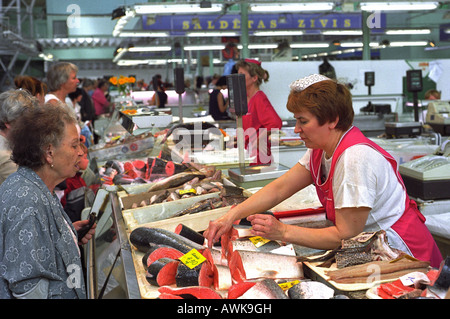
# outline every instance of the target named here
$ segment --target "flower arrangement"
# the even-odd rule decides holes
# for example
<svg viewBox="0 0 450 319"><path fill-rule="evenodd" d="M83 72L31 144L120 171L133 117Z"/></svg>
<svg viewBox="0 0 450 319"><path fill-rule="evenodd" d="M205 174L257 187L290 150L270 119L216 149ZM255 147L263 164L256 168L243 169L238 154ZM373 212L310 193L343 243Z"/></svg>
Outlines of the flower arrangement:
<svg viewBox="0 0 450 319"><path fill-rule="evenodd" d="M118 77L114 76L109 79L109 81L112 85L116 86L119 92L119 94L124 95L128 95L130 92L129 84L135 83L136 81L135 77L131 76L130 77L126 77L122 75Z"/></svg>

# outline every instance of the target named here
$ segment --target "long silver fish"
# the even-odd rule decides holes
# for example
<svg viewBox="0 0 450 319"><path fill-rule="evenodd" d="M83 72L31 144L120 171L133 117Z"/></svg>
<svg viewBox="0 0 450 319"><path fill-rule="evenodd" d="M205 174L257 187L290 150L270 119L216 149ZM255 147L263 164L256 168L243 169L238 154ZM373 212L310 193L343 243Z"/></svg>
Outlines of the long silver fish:
<svg viewBox="0 0 450 319"><path fill-rule="evenodd" d="M241 296L237 299L289 299L279 285L272 279L264 279L256 284L248 290Z"/></svg>

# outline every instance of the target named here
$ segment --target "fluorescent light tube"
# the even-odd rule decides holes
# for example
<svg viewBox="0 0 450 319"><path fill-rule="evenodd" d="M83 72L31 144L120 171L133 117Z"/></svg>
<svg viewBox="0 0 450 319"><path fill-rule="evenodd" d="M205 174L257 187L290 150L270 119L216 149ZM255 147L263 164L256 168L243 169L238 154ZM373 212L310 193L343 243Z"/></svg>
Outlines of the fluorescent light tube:
<svg viewBox="0 0 450 319"><path fill-rule="evenodd" d="M265 44L249 44L248 47L250 49L274 49L278 48L279 45L275 43L269 43Z"/></svg>
<svg viewBox="0 0 450 319"><path fill-rule="evenodd" d="M420 10L433 10L437 8L439 4L438 2L424 2L413 1L409 2L364 2L360 3L360 7L362 11L399 11Z"/></svg>
<svg viewBox="0 0 450 319"><path fill-rule="evenodd" d="M314 3L282 3L274 4L270 3L266 4L260 3L262 4L250 4L249 7L250 11L257 12L294 12L317 11L329 11L333 9L334 5L332 2L316 2Z"/></svg>
<svg viewBox="0 0 450 319"><path fill-rule="evenodd" d="M121 31L118 36L121 37L167 37L169 36L169 32L168 32L160 31L162 32L154 31L150 31L152 32L146 31Z"/></svg>
<svg viewBox="0 0 450 319"><path fill-rule="evenodd" d="M221 45L190 45L184 46L184 50L188 51L203 50L221 50L225 48L225 45L223 44L219 44Z"/></svg>
<svg viewBox="0 0 450 319"><path fill-rule="evenodd" d="M403 30L388 30L384 33L387 35L406 35L425 34L430 34L432 30L428 29L413 29L407 30L409 29L405 29Z"/></svg>
<svg viewBox="0 0 450 319"><path fill-rule="evenodd" d="M291 46L289 47L294 48L328 48L329 46L329 44L327 43L293 43L289 45Z"/></svg>
<svg viewBox="0 0 450 319"><path fill-rule="evenodd" d="M238 32L228 31L212 31L208 32L207 31L203 32L187 32L186 35L188 37L212 37L231 36L229 37L235 36L239 36L239 34Z"/></svg>
<svg viewBox="0 0 450 319"><path fill-rule="evenodd" d="M362 31L358 30L329 30L327 31L322 31L322 34L325 35L362 35Z"/></svg>
<svg viewBox="0 0 450 319"><path fill-rule="evenodd" d="M267 31L254 31L253 34L255 36L284 36L299 35L303 35L304 33L303 31L299 30L271 30Z"/></svg>
<svg viewBox="0 0 450 319"><path fill-rule="evenodd" d="M428 41L393 41L395 42L390 42L389 46L392 47L397 47L414 46L426 46L428 45Z"/></svg>
<svg viewBox="0 0 450 319"><path fill-rule="evenodd" d="M131 52L158 52L169 51L172 49L171 46L135 46L137 47L132 47L128 48L128 51Z"/></svg>
<svg viewBox="0 0 450 319"><path fill-rule="evenodd" d="M199 4L177 4L155 5L150 5L142 4L140 5L134 5L134 9L136 13L141 15L150 14L160 14L183 13L187 14L192 13L207 13L220 12L222 9L222 4L212 4L211 8L201 8Z"/></svg>

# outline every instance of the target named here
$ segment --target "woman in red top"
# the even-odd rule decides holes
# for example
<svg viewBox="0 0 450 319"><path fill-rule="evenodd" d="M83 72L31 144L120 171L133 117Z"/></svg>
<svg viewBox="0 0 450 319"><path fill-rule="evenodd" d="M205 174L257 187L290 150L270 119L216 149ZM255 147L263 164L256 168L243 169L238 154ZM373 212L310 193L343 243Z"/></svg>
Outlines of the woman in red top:
<svg viewBox="0 0 450 319"><path fill-rule="evenodd" d="M419 211L415 203L408 196L394 158L380 147L364 136L357 127L352 126L354 114L350 92L345 86L321 75L316 74L292 83L287 106L297 120L295 130L304 142L308 150L298 163L282 176L269 184L242 203L231 209L223 216L210 224L204 235L210 245L231 228L233 222L246 217L252 224L253 235L314 248L328 250L338 247L343 239L351 238L364 231L369 232L384 230L391 246L407 253L420 260L429 261L432 267L439 267L442 257L438 248L424 222L425 218ZM326 216L334 225L324 228L310 228L284 224L272 216L258 213L266 211L310 184L315 184L318 197L326 211Z"/></svg>
<svg viewBox="0 0 450 319"><path fill-rule="evenodd" d="M268 72L261 67L261 62L250 59L241 60L236 63L236 68L239 74L245 74L248 109L247 114L242 117L243 123L244 135L246 139L246 148L249 150L250 156L257 156L251 165L268 165L272 162L270 138L272 131L281 129L282 122L269 100L263 91L259 89L263 81L267 82L269 78Z"/></svg>

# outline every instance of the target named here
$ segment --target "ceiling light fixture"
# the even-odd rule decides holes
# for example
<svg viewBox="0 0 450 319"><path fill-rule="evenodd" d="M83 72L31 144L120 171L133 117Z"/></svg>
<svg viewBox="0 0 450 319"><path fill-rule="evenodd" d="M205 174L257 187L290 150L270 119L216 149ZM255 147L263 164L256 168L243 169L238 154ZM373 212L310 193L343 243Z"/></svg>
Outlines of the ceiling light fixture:
<svg viewBox="0 0 450 319"><path fill-rule="evenodd" d="M420 35L426 34L430 34L432 30L428 29L399 29L397 30L388 30L384 33L387 35L411 35L422 34Z"/></svg>
<svg viewBox="0 0 450 319"><path fill-rule="evenodd" d="M303 31L299 30L271 30L269 31L254 31L253 34L255 36L288 36L303 35L304 33Z"/></svg>
<svg viewBox="0 0 450 319"><path fill-rule="evenodd" d="M202 8L199 4L170 4L162 5L142 4L134 5L134 9L136 13L141 15L150 14L170 14L181 13L185 14L194 13L209 13L220 12L222 9L222 4L212 4L211 7L206 7Z"/></svg>
<svg viewBox="0 0 450 319"><path fill-rule="evenodd" d="M364 2L360 3L360 7L362 11L400 11L421 10L434 10L439 6L439 2L427 2L411 1L409 2Z"/></svg>
<svg viewBox="0 0 450 319"><path fill-rule="evenodd" d="M239 36L239 32L229 31L213 31L209 32L187 32L186 35L188 37L230 37Z"/></svg>
<svg viewBox="0 0 450 319"><path fill-rule="evenodd" d="M250 4L249 7L250 11L255 12L269 12L273 13L286 12L295 12L318 11L328 11L332 10L334 6L333 2L312 2L310 3L282 3L274 4L270 3Z"/></svg>
<svg viewBox="0 0 450 319"><path fill-rule="evenodd" d="M226 47L225 46L224 44L213 45L188 45L184 46L184 50L189 51L193 51L200 50L198 51L207 50L222 50Z"/></svg>
<svg viewBox="0 0 450 319"><path fill-rule="evenodd" d="M169 32L161 31L160 32L156 31L150 31L152 32L146 31L141 31L125 30L127 31L122 31L117 35L120 37L167 37L169 36Z"/></svg>
<svg viewBox="0 0 450 319"><path fill-rule="evenodd" d="M162 52L169 51L173 48L170 46L134 46L136 47L132 47L128 48L128 51L131 52Z"/></svg>
<svg viewBox="0 0 450 319"><path fill-rule="evenodd" d="M428 41L393 41L389 43L391 47L399 47L416 46L426 46L428 45Z"/></svg>
<svg viewBox="0 0 450 319"><path fill-rule="evenodd" d="M327 48L329 47L329 43L292 43L291 42L290 47L294 49L303 48Z"/></svg>
<svg viewBox="0 0 450 319"><path fill-rule="evenodd" d="M326 35L361 35L363 34L361 30L324 30L326 31L322 31L321 34Z"/></svg>

